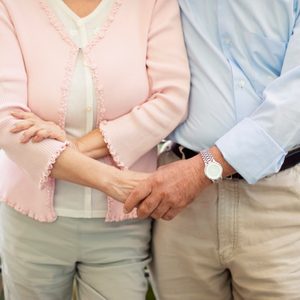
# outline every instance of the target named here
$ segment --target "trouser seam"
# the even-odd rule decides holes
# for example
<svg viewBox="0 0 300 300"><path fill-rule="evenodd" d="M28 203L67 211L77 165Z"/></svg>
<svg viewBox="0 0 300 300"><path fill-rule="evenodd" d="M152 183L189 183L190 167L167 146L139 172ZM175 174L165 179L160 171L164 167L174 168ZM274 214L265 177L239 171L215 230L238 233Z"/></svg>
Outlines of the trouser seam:
<svg viewBox="0 0 300 300"><path fill-rule="evenodd" d="M234 182L234 232L233 239L232 256L234 255L234 251L237 247L238 243L239 223L239 206L240 202L239 199L239 195L238 182Z"/></svg>
<svg viewBox="0 0 300 300"><path fill-rule="evenodd" d="M239 220L239 206L240 202L239 198L238 181L232 181L228 182L224 182L218 185L218 227L219 249L219 261L222 266L227 267L234 255L235 251L238 246ZM224 203L226 200L226 196L224 196L224 189L226 192L226 187L227 183L229 186L231 191L229 196L234 198L227 201L232 201L232 205L230 211L230 217L233 217L232 224L233 227L228 226L226 218L224 210L224 206L227 207L229 203ZM225 241L226 239L226 229L231 240L228 246ZM221 226L224 226L223 231Z"/></svg>

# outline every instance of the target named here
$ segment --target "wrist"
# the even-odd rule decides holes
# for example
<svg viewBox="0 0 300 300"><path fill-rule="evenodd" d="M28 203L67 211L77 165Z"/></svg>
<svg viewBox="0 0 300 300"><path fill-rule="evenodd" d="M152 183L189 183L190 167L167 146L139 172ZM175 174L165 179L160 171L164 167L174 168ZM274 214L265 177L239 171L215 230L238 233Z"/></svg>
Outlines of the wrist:
<svg viewBox="0 0 300 300"><path fill-rule="evenodd" d="M97 162L98 168L96 182L97 180L97 189L100 190L106 194L110 196L113 196L116 189L116 187L118 183L118 178L117 174L119 170L111 166L101 163Z"/></svg>
<svg viewBox="0 0 300 300"><path fill-rule="evenodd" d="M101 184L102 186L101 190L107 194L108 195L119 201L123 202L126 200L127 194L128 189L132 189L133 185L133 181L127 178L126 177L125 172L122 171L112 166L110 166L106 165L105 176L105 178L103 179Z"/></svg>
<svg viewBox="0 0 300 300"><path fill-rule="evenodd" d="M209 150L213 157L215 161L216 161L222 166L223 170L222 177L224 178L233 174L237 172L236 171L225 159L222 153L217 147L218 146L214 146L209 149Z"/></svg>
<svg viewBox="0 0 300 300"><path fill-rule="evenodd" d="M215 183L223 179L223 168L221 164L217 161L215 159L210 150L211 149L204 149L206 150L202 150L200 153L201 158L204 164L204 173L206 177L207 178L213 183Z"/></svg>
<svg viewBox="0 0 300 300"><path fill-rule="evenodd" d="M191 166L193 169L194 170L190 173L193 174L195 182L195 186L200 190L204 189L203 188L208 186L212 184L212 181L205 176L204 169L205 166L200 154L199 154L188 160L191 164Z"/></svg>

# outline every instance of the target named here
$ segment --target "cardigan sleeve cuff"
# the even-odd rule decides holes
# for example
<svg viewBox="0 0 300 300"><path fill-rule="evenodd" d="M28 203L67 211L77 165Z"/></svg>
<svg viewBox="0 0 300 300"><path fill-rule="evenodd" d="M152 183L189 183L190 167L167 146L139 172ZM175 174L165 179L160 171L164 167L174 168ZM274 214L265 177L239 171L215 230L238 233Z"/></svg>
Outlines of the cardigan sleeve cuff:
<svg viewBox="0 0 300 300"><path fill-rule="evenodd" d="M128 169L128 166L125 166L125 164L123 160L121 158L119 153L116 149L109 134L109 129L106 121L103 121L99 126L100 131L102 134L104 141L106 144L109 152L113 160L117 167L118 167L121 169Z"/></svg>
<svg viewBox="0 0 300 300"><path fill-rule="evenodd" d="M70 143L67 141L66 141L53 153L49 159L47 164L42 174L39 184L39 188L42 189L46 186L49 180L50 175L54 166L54 165L58 158L61 154L67 147Z"/></svg>

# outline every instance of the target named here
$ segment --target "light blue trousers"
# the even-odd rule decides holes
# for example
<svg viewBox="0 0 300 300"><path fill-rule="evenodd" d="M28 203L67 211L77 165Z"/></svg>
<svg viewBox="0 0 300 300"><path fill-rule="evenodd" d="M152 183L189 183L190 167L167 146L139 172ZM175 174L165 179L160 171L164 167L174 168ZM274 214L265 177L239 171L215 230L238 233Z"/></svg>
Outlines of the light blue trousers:
<svg viewBox="0 0 300 300"><path fill-rule="evenodd" d="M87 219L60 217L53 223L40 223L22 215L6 205L0 204L0 225L1 250L4 287L6 300L71 300L73 280L76 279L78 296L79 300L144 300L147 289L147 281L144 275L144 268L149 263L150 220L141 221L137 220L114 223L105 223L103 219Z"/></svg>

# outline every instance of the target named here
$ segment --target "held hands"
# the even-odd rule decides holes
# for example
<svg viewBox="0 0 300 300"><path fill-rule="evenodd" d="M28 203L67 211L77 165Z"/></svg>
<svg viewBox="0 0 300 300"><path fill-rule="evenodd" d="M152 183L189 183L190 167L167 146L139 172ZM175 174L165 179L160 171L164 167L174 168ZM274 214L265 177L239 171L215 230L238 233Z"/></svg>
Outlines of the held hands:
<svg viewBox="0 0 300 300"><path fill-rule="evenodd" d="M148 178L149 174L141 173L130 171L121 171L116 168L87 158L98 158L108 155L108 151L103 137L100 131L96 129L90 132L86 135L78 139L67 137L65 131L53 122L44 121L33 113L19 110L10 114L18 120L10 131L14 134L22 133L20 143L27 143L30 141L37 143L49 138L58 140L64 142L67 138L71 143L71 149L65 151L60 155L55 164L51 174L54 178L66 180L101 190L115 199L124 202L128 197L133 189L140 183ZM77 161L84 161L87 170L89 170L87 174L83 172L78 177Z"/></svg>
<svg viewBox="0 0 300 300"><path fill-rule="evenodd" d="M200 155L197 155L192 158L168 164L161 167L146 180L134 189L124 204L124 208L125 212L129 212L136 206L139 218L145 218L150 216L155 219L161 218L165 220L170 220L180 213L184 208L190 204L199 193L213 183L204 175L204 163ZM227 162L218 148L214 146L209 149L213 156L223 167L223 178L235 173L237 171Z"/></svg>
<svg viewBox="0 0 300 300"><path fill-rule="evenodd" d="M150 176L150 174L131 171L127 170L125 171L121 171L115 168L111 169L114 173L105 186L107 187L106 193L115 199L120 201L124 203L131 193L133 189L140 185L143 182Z"/></svg>
<svg viewBox="0 0 300 300"><path fill-rule="evenodd" d="M151 217L155 219L161 218L165 220L171 220L187 206L191 203L198 193L211 184L211 181L204 176L203 170L204 166L201 157L199 155L187 160L178 161L161 167L147 179L143 181L140 185L135 188L126 201L124 207L125 212L129 213L135 207L137 207L138 216L141 218Z"/></svg>
<svg viewBox="0 0 300 300"><path fill-rule="evenodd" d="M15 134L18 133L23 132L20 141L22 143L27 143L31 140L33 143L37 143L49 138L51 139L55 139L62 142L66 140L66 132L53 122L49 121L45 121L40 118L33 113L29 112L25 112L20 110L16 110L10 114L21 121L16 122L10 132Z"/></svg>

